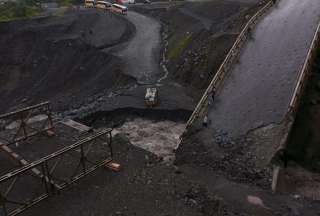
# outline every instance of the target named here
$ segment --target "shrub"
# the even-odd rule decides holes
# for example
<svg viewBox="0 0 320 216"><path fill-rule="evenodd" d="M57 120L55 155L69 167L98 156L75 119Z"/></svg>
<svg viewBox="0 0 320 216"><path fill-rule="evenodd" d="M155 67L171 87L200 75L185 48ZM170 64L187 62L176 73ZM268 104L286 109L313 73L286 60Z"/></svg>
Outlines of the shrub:
<svg viewBox="0 0 320 216"><path fill-rule="evenodd" d="M192 38L192 35L190 34L186 35L185 37L181 39L179 43L177 43L177 45L171 48L168 52L168 57L170 60L178 58L188 45L190 42Z"/></svg>

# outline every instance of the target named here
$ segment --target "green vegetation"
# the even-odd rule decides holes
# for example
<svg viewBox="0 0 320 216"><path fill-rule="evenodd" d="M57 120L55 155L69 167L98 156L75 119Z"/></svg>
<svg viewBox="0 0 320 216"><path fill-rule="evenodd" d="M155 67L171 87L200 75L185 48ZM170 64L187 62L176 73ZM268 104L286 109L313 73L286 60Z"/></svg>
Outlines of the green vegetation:
<svg viewBox="0 0 320 216"><path fill-rule="evenodd" d="M6 2L0 5L0 22L3 21L8 21L16 19L26 18L35 16L40 14L41 10L40 3L36 1L32 1L24 0L22 1L10 2Z"/></svg>
<svg viewBox="0 0 320 216"><path fill-rule="evenodd" d="M178 58L185 49L190 42L192 38L192 36L193 35L190 34L186 35L184 38L183 37L181 41L171 48L169 49L168 54L168 59L172 60Z"/></svg>
<svg viewBox="0 0 320 216"><path fill-rule="evenodd" d="M57 3L61 6L67 6L68 7L73 5L77 3L77 0L57 0Z"/></svg>

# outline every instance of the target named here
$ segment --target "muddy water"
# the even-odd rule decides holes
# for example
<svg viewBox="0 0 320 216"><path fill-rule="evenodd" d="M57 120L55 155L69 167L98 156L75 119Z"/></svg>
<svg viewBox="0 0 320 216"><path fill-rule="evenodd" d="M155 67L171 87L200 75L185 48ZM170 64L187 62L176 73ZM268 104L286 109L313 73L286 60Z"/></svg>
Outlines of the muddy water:
<svg viewBox="0 0 320 216"><path fill-rule="evenodd" d="M180 141L179 137L184 132L185 124L181 122L176 122L167 120L163 121L155 121L138 118L134 119L134 120L126 122L121 126L114 129L114 135L120 133L124 133L129 139L132 144L138 147L142 148L159 156L163 157L164 161L168 162L174 160L174 155L173 150L176 149Z"/></svg>

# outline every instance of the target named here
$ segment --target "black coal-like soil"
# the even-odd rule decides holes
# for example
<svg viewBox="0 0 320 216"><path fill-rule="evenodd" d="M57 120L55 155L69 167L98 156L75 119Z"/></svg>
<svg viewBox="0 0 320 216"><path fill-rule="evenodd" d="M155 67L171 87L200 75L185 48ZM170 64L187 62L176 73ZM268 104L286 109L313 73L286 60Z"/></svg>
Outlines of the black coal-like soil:
<svg viewBox="0 0 320 216"><path fill-rule="evenodd" d="M315 215L319 210L306 200L295 200L287 196L272 195L269 189L262 190L260 186L270 185L263 180L263 171L250 170L250 163L247 167L239 166L239 160L247 159L245 149L233 149L232 145L220 146L209 152L201 146L211 144L209 139L204 141L207 136L193 136L189 141L190 148L185 148L183 153L178 153L177 167L164 165L153 155L131 145L128 140L118 136L114 141L116 154L115 158L122 166L122 172L115 173L102 169L81 181L74 187L65 191L60 196L55 196L27 211L22 215L147 215L165 216L184 215L189 216L206 215ZM83 18L72 15L61 18L39 19L0 25L1 36L0 41L0 55L5 57L0 59L0 83L1 99L0 112L12 109L23 102L31 103L50 98L58 109L70 108L73 104L93 103L91 96L105 89L133 82L133 78L123 75L120 68L121 60L107 53L101 52L101 48L107 48L130 38L127 29L121 27L129 25L122 19L115 18L118 28L107 28L90 26L94 23L109 22L95 17L106 16L90 11ZM223 7L207 7L219 1L198 4L200 8L186 7L187 14L177 10L169 11L168 16L172 22L179 21L173 27L177 28L176 35L172 36L170 30L167 32L173 44L186 36L185 32L192 32L193 37L192 42L174 63L169 62L168 66L179 70L171 69L170 77L182 84L189 83L197 88L203 89L214 74L214 69L218 67L235 39L239 29L238 23L244 23L246 13L251 14L258 6L254 0L247 1L239 0L232 3L241 6ZM111 105L105 104L105 110L116 109L120 106L129 107L144 95L144 86L133 91L123 93L121 103L117 101ZM230 24L238 27L228 29L221 34L216 34L219 26L213 24L217 14L222 21L232 16ZM172 100L161 100L161 106L169 107L178 102L179 97L172 95ZM250 195L259 196L265 205L252 204L246 199ZM192 66L206 62L215 64L204 69ZM161 94L169 95L172 89L163 87ZM204 9L208 8L222 13L210 13ZM139 106L144 107L143 100L139 100ZM180 63L185 59L192 64ZM199 16L199 12L204 11L204 16ZM115 116L123 112L115 112ZM12 101L9 97L18 99ZM226 1L226 5L233 1ZM105 99L109 104L109 97ZM144 113L138 110L139 115ZM251 7L250 13L247 8ZM98 107L102 104L96 103ZM48 71L53 73L43 73Z"/></svg>
<svg viewBox="0 0 320 216"><path fill-rule="evenodd" d="M113 54L113 47L128 41L135 36L135 26L123 17L108 13L99 13L94 10L85 10L78 12L70 12L60 17L46 17L0 24L1 37L0 42L0 88L1 96L0 113L49 99L53 104L55 110L59 112L68 110L67 115L74 114L82 116L96 111L130 107L142 108L145 86L131 87L136 83L136 79L130 76L130 71L124 71L125 60ZM254 0L248 2L236 1L225 2L215 1L204 3L188 3L184 6L173 9L156 15L165 25L163 33L164 43L169 42L167 53L168 78L162 81L160 109L192 109L226 55L246 19L246 15L252 14L260 5ZM175 53L177 48L173 46L183 40L187 32L192 35L191 41L179 54L178 58L172 59L168 58L171 52ZM149 14L154 12L141 9L143 13ZM114 91L122 87L127 90ZM172 91L177 94L167 94ZM174 81L180 84L170 83Z"/></svg>
<svg viewBox="0 0 320 216"><path fill-rule="evenodd" d="M45 100L51 100L56 110L71 108L72 104L86 102L93 95L102 90L121 86L134 81L132 77L123 74L121 70L121 60L113 55L104 52L100 49L118 44L129 39L134 34L134 27L121 17L92 11L85 11L76 13L70 13L61 17L48 17L0 24L0 85L1 99L0 112L8 111L9 108L13 109L18 105L33 104Z"/></svg>
<svg viewBox="0 0 320 216"><path fill-rule="evenodd" d="M100 169L91 175L87 177L74 187L68 189L61 194L53 197L33 208L23 213L23 215L43 215L45 211L47 215L58 215L62 216L71 215L126 215L131 216L135 215L139 216L162 215L201 216L214 211L220 205L220 201L208 194L205 188L195 182L188 181L184 175L177 169L163 165L159 161L155 156L129 144L124 137L118 136L114 139L115 161L121 164L121 171L116 173L106 169ZM221 208L224 208L221 202Z"/></svg>

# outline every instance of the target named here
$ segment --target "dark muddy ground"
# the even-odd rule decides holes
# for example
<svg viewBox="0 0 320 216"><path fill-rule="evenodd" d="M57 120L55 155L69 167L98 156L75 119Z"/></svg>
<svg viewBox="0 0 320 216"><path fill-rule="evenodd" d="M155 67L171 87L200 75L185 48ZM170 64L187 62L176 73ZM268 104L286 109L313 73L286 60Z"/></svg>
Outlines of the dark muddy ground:
<svg viewBox="0 0 320 216"><path fill-rule="evenodd" d="M260 0L246 1L240 1L236 0L230 1L215 0L202 2L201 1L187 2L176 6L172 6L167 9L160 8L160 9L135 8L133 9L147 14L160 20L163 24L163 34L165 50L166 50L164 62L169 72L169 77L184 86L188 86L187 93L197 100L212 78L241 30L243 26L250 17L263 4Z"/></svg>
<svg viewBox="0 0 320 216"><path fill-rule="evenodd" d="M65 15L60 17L46 17L0 24L1 37L0 42L1 49L0 54L1 98L0 113L45 100L49 100L53 103L53 107L64 116L80 117L99 111L109 111L120 108L144 108L144 97L146 85L140 82L137 74L141 73L155 80L160 92L160 105L157 109L170 110L181 109L192 110L200 97L201 93L213 76L236 37L242 25L259 5L257 2L244 3L240 1L215 1L211 2L186 3L183 7L173 8L165 12L144 9L140 9L143 13L156 15L163 24L163 48L165 59L155 59L149 64L142 64L152 58L159 58L160 49L157 36L155 42L148 45L152 49L140 49L142 41L152 36L144 37L149 32L142 30L143 26L153 25L154 32L160 30L156 21L133 12L128 15L129 22L123 17L106 13L98 13L94 10L82 10L78 12L69 12ZM134 58L128 58L124 55L129 47L138 47L136 53L141 57L134 65ZM188 44L177 45L186 38L186 33L193 36L187 39ZM169 67L169 73L160 66L163 62ZM143 65L146 71L138 71L137 65ZM135 33L136 27L134 22L138 22L139 34ZM206 20L211 20L209 29Z"/></svg>
<svg viewBox="0 0 320 216"><path fill-rule="evenodd" d="M0 111L3 112L27 104L33 104L45 100L51 100L58 111L71 108L73 104L83 103L102 90L122 86L134 81L132 77L123 74L121 70L121 59L107 53L101 52L100 49L120 43L130 38L134 33L134 27L122 18L114 16L111 20L106 14L91 11L84 11L77 13L70 13L62 17L48 17L0 24L1 37L0 42L0 52L1 100Z"/></svg>
<svg viewBox="0 0 320 216"><path fill-rule="evenodd" d="M55 195L24 212L20 215L30 215L34 216L46 214L63 216L72 215L97 215L148 216L152 215L161 216L189 216L199 216L226 215L230 216L241 215L245 216L254 215L264 216L275 215L315 215L320 209L315 204L303 199L294 199L287 196L275 195L268 191L264 191L259 188L233 182L228 180L212 170L208 170L201 165L195 166L176 166L164 164L161 159L152 154L134 146L130 142L123 134L118 134L113 138L114 154L114 160L122 165L120 173L101 168L71 187ZM23 146L16 148L20 155L29 159L40 157L39 151L45 150L48 154L62 143L68 143L72 141L68 135L77 137L77 133L61 126L57 127L58 138L35 137ZM25 179L17 184L24 187L19 188L22 193L19 197L21 199L36 189L40 190L35 183L36 178ZM49 141L50 149L43 145L45 141ZM70 160L63 162L69 164ZM64 174L69 174L65 169ZM62 170L67 166L61 166Z"/></svg>
<svg viewBox="0 0 320 216"><path fill-rule="evenodd" d="M189 129L188 134L184 136L183 141L177 150L176 155L176 163L180 165L189 165L196 164L218 173L231 181L242 183L263 188L269 190L271 183L271 170L267 167L260 168L255 165L254 160L256 157L250 150L253 140L245 137L242 137L236 140L231 140L223 135L214 135L207 130L202 130L198 125L196 128Z"/></svg>
<svg viewBox="0 0 320 216"><path fill-rule="evenodd" d="M120 108L145 108L144 99L146 84L157 85L160 91L160 104L157 109L187 109L192 110L196 102L185 94L185 87L173 82L162 83L161 81L166 78L166 73L159 71L160 40L159 31L160 26L157 21L151 18L131 12L125 17L114 14L82 9L78 12L74 11L60 17L48 17L0 24L2 36L0 40L1 72L1 99L5 102L0 105L0 112L12 110L18 107L36 103L45 100L50 100L53 104L53 108L64 116L81 117L99 111L108 111ZM139 74L143 74L147 77L152 77L153 82L148 81L141 83ZM151 24L153 28L143 29ZM128 53L135 56L129 58ZM144 43L148 40L148 44Z"/></svg>
<svg viewBox="0 0 320 216"><path fill-rule="evenodd" d="M253 0L247 1L241 0L223 1L219 0L210 2L186 3L183 7L173 8L167 11L159 10L137 10L160 19L163 23L163 49L167 51L165 55L167 60L166 64L169 69L168 77L158 84L160 91L160 106L153 110L145 110L143 99L146 86L137 83L134 78L123 73L121 56L116 57L105 50L132 37L133 27L121 18L113 16L111 23L101 25L113 26L115 21L121 28L111 34L109 30L99 26L99 22L110 22L100 17L110 15L84 11L86 18L93 16L90 24L97 23L98 27L91 33L89 25L80 17L68 22L82 13L70 16L66 21L46 19L42 25L54 28L59 35L56 49L50 47L55 45L47 35L48 29L40 26L37 20L27 21L37 33L22 44L18 43L19 47L29 44L24 50L31 50L30 60L25 53L18 55L21 51L10 42L10 55L1 49L1 55L9 57L10 62L17 56L18 64L8 64L6 71L16 71L16 73L0 73L4 77L17 75L9 79L14 82L3 82L5 87L13 91L6 93L6 106L0 107L4 111L14 108L22 102L28 103L50 98L59 111L70 110L62 115L81 117L83 121L96 127L123 126L127 122L140 118L147 118L153 122L142 123L148 130L154 122L165 121L184 122L226 54L246 20L261 6L258 1ZM206 145L211 145L212 135L195 133L186 140L191 144L182 150L178 148L176 165L169 165L162 162L162 158L136 147L126 138L131 128L124 133L121 129L114 141L115 160L122 165L122 172L116 173L101 169L61 195L53 197L29 210L21 215L69 215L147 215L171 216L178 215L206 215L316 215L320 210L316 204L304 199L295 199L291 197L271 194L269 189L271 180L265 177L270 176L269 169L259 169L251 164L254 158L247 149L252 141L247 139L237 140L244 143L240 148L236 148L233 140L224 140L223 136L215 137L217 147L207 151ZM14 36L26 22L17 22L17 29L11 29L15 33L0 40L3 47L9 47L5 41L17 40ZM46 75L41 69L34 75L29 67L37 70L48 55L51 59L52 64L45 63L44 69L55 71ZM26 71L31 80L29 85L23 85L18 71ZM18 93L23 95L18 100L10 102L9 97L17 97ZM62 79L58 78L60 85L52 85L61 72ZM38 60L38 52L47 54L42 59ZM32 46L35 42L51 46ZM35 86L36 91L27 91L30 86ZM69 71L73 71L70 76L64 77ZM88 65L81 66L89 58ZM27 24L25 32L31 31ZM60 65L57 70L53 70L56 65ZM77 62L79 55L82 62ZM169 137L159 136L164 140ZM38 81L39 76L44 78ZM15 23L4 26L16 25ZM67 69L63 65L69 65Z"/></svg>
<svg viewBox="0 0 320 216"><path fill-rule="evenodd" d="M255 100L260 100L264 109L271 105L284 103L280 100L271 103L267 103L271 97L265 99L262 97L249 96L258 92L254 90L260 88L264 91L269 91L262 85L258 84L251 88L249 83L250 79L262 79L262 83L266 83L263 77L267 72L266 70L263 76L250 75L245 78L237 79L250 71L245 69L240 73L231 74L224 83L225 85L221 92L227 92L231 93L222 98L216 95L213 107L211 106L209 114L209 130L202 126L202 119L193 125L177 152L177 164L201 164L208 169L212 170L233 181L256 186L267 189L271 184L272 168L270 164L281 140L286 131L283 128L284 123L281 118L275 123L271 123L267 125L262 124L252 129L248 128L237 136L230 136L224 127L228 127L228 119L232 121L238 118L243 118L236 123L230 124L233 128L232 133L247 127L247 123L252 121L241 112L242 109L250 110L248 104L252 103L252 111L258 114L251 119L257 121L256 116L262 115L263 109L260 109ZM275 17L279 18L279 21L283 21L281 9L288 13L287 9L297 9L300 13L304 13L304 10L298 7L290 7L296 4L294 1L290 2L281 1L272 10L257 26L257 32L262 30L266 31L264 22L271 20ZM299 62L295 61L287 60L288 64L293 63L298 65L294 71L297 72L303 61L304 55L308 47L304 39L308 40L312 39L313 30L315 29L315 25L309 25L312 27L308 33L308 37L303 37L297 36L305 49L290 50L294 53L298 50L302 52ZM252 56L248 62L241 62L234 68L245 67L251 64L250 60L259 55L252 54L255 50L248 52L246 48L242 54ZM282 79L281 82L291 85L289 89L293 88L292 79ZM259 39L266 35L262 33L263 36L255 38L249 41L249 44L259 43ZM317 19L315 13L311 13L310 23L315 24ZM306 4L298 5L312 7L316 5L316 1L311 1ZM294 149L300 154L304 151L312 151L300 148ZM284 38L281 36L283 28L278 28L279 38ZM284 74L292 72L292 66L290 70L281 70ZM272 87L269 93L275 90L273 84L268 85ZM283 106L276 111L287 109L287 106ZM226 106L222 108L217 107L217 105L225 104ZM213 119L211 114L217 111L216 115ZM270 44L267 36L265 44ZM293 134L301 136L296 130ZM266 62L263 57L261 60L262 64ZM243 92L244 99L242 100L240 96ZM301 21L298 19L291 19L291 21ZM248 88L249 92L240 90ZM266 121L273 120L267 116ZM277 25L269 25L269 27L277 27ZM311 138L309 133L305 137ZM222 118L221 124L217 127L214 127L219 124ZM307 126L301 130L307 130ZM280 82L275 80L276 85ZM257 45L259 51L261 46ZM254 71L253 65L250 69ZM272 13L276 11L276 16ZM262 48L260 53L264 53ZM272 54L275 49L271 49ZM228 91L234 89L232 93ZM285 93L284 91L278 91L278 92ZM279 65L285 65L280 62ZM271 112L272 115L277 112ZM263 103L269 104L264 106ZM273 93L277 96L277 92ZM268 58L268 61L273 58ZM249 95L248 99L245 98Z"/></svg>
<svg viewBox="0 0 320 216"><path fill-rule="evenodd" d="M120 134L113 138L114 156L114 160L122 165L121 171L117 173L102 168L98 170L70 188L44 201L23 213L21 215L42 215L45 213L49 215L153 215L200 215L198 216L209 214L216 210L231 212L225 208L225 204L207 192L205 188L196 182L188 181L185 175L177 168L163 164L159 158L152 154L130 144L130 141ZM37 136L13 148L17 153L28 161L32 161L40 158L45 154L49 154L65 146L76 141L80 133L60 124L55 128L56 136L50 138L43 136ZM28 175L21 175L15 186L8 196L15 200L20 200L40 194L41 185L38 178L32 178ZM65 155L52 175L57 178L61 173L65 177L72 174L76 166L74 159L78 159L76 152L71 152L73 156ZM4 161L10 162L13 166L16 162L9 160L2 154L0 154L0 160L2 165ZM8 210L17 206L7 205ZM6 190L1 183L0 191ZM97 151L97 156L101 157L101 151ZM48 163L50 167L56 161L52 161ZM4 171L4 166L0 166L0 172ZM91 148L95 146L101 142L97 142ZM59 182L59 177L54 180ZM91 157L89 153L86 157ZM85 145L84 149L88 149ZM0 213L2 215L1 208Z"/></svg>
<svg viewBox="0 0 320 216"><path fill-rule="evenodd" d="M176 122L186 122L191 114L191 111L185 110L166 110L146 109L142 109L125 108L121 109L116 109L112 111L102 111L89 115L84 118L77 120L87 125L97 128L102 127L109 127L113 128L121 125L127 120L125 119L144 118L149 119L155 121L161 121L168 120Z"/></svg>
<svg viewBox="0 0 320 216"><path fill-rule="evenodd" d="M276 195L258 188L231 182L211 171L204 169L200 166L196 167L184 166L168 166L162 163L156 156L141 149L135 147L122 135L117 135L114 140L115 155L114 159L122 165L121 171L117 173L101 168L72 187L64 191L59 195L53 196L21 214L24 215L43 215L44 211L48 215L105 215L148 216L152 215L161 216L179 216L186 216L239 215L247 216L252 215L266 216L273 215L315 215L318 210L317 206L303 199L294 199L286 196Z"/></svg>

